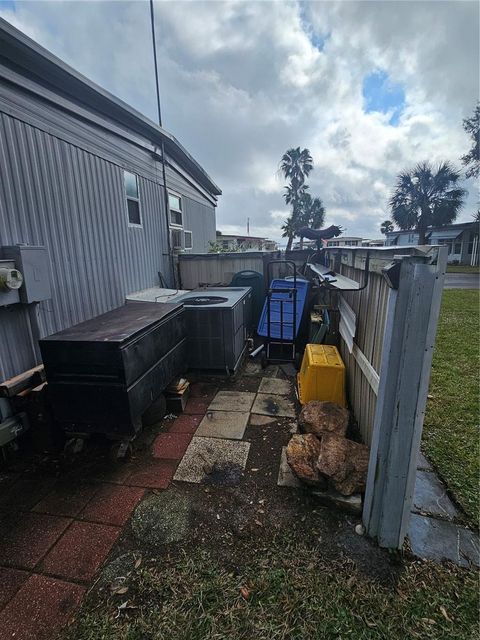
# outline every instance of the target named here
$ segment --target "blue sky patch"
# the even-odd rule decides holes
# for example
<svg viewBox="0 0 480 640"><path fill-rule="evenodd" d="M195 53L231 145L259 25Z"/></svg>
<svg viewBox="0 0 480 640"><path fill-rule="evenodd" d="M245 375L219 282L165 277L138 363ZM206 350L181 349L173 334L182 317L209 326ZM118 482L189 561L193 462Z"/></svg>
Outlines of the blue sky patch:
<svg viewBox="0 0 480 640"><path fill-rule="evenodd" d="M391 82L388 74L382 70L377 70L364 77L362 90L366 112L378 112L385 113L392 112L390 120L391 125L396 126L403 111L405 103L405 93L402 86Z"/></svg>
<svg viewBox="0 0 480 640"><path fill-rule="evenodd" d="M312 45L320 51L323 51L326 43L330 36L330 33L317 33L314 29L308 14L310 10L308 3L301 1L298 6L300 18L303 30L309 39Z"/></svg>
<svg viewBox="0 0 480 640"><path fill-rule="evenodd" d="M0 3L0 9L9 10L15 11L15 0L1 0Z"/></svg>

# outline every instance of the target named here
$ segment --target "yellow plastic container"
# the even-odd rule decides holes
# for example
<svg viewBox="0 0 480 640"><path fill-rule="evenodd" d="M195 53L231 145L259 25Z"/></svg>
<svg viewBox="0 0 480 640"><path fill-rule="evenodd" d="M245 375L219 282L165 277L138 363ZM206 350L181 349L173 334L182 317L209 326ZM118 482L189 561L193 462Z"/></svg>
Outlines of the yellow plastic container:
<svg viewBox="0 0 480 640"><path fill-rule="evenodd" d="M322 344L307 344L304 355L300 372L297 376L299 398L302 405L313 400L332 401L346 408L345 377L345 366L336 347Z"/></svg>

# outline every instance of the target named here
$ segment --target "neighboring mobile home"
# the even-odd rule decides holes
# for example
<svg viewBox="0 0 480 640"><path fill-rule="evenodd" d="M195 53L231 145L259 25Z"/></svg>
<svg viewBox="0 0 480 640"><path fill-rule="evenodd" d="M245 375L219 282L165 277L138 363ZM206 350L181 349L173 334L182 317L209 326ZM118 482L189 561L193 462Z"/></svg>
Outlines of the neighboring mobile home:
<svg viewBox="0 0 480 640"><path fill-rule="evenodd" d="M441 227L429 227L426 236L426 243L432 245L448 246L448 263L456 263L464 265L478 265L479 261L479 250L478 246L479 224L475 222L468 222L448 225ZM386 246L395 246L417 245L419 236L415 230L395 230L386 234Z"/></svg>
<svg viewBox="0 0 480 640"><path fill-rule="evenodd" d="M174 286L172 251L207 252L211 241L215 241L215 209L220 190L203 169L172 135L71 68L0 18L0 259L5 258L2 247L21 244L45 247L48 263L46 278L52 294L10 305L0 289L0 380L26 370L38 360L34 338L57 331L121 305L128 293L159 284L159 273L166 284ZM166 176L167 195L164 190L163 168ZM165 149L165 159L161 154L162 141ZM167 215L165 204L167 197L169 202Z"/></svg>

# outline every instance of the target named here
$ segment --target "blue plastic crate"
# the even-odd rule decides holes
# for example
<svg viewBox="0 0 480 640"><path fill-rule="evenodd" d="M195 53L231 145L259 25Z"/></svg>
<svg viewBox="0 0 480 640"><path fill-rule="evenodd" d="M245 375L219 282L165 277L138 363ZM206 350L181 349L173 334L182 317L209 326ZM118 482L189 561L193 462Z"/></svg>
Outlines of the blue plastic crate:
<svg viewBox="0 0 480 640"><path fill-rule="evenodd" d="M283 340L287 341L291 341L297 336L304 310L308 294L309 282L302 279L297 279L296 284L297 291L296 302L296 324L294 333L293 331L293 297L290 297L288 293L277 292L273 292L271 296L270 307L270 337L274 339L280 339L282 334L280 323L281 313L280 307L283 302ZM268 337L268 328L267 324L268 318L267 310L268 298L266 298L260 318L257 331L258 335L264 337ZM274 279L271 283L270 288L274 290L279 289L293 288L293 279Z"/></svg>

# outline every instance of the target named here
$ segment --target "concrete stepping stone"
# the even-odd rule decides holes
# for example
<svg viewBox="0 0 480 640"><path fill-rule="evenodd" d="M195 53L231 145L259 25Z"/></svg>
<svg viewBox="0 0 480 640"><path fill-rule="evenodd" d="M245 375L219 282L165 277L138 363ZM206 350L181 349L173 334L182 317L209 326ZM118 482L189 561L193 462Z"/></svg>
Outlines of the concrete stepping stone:
<svg viewBox="0 0 480 640"><path fill-rule="evenodd" d="M282 486L294 488L301 488L302 484L299 479L295 476L290 467L287 461L286 454L286 447L282 447L279 471L278 475L277 484L278 486Z"/></svg>
<svg viewBox="0 0 480 640"><path fill-rule="evenodd" d="M271 394L258 393L252 408L252 413L274 416L275 417L295 417L295 410L293 402L283 396Z"/></svg>
<svg viewBox="0 0 480 640"><path fill-rule="evenodd" d="M255 392L220 391L219 391L214 398L208 407L208 411L228 411L249 412L255 397Z"/></svg>
<svg viewBox="0 0 480 640"><path fill-rule="evenodd" d="M245 469L250 447L250 443L242 441L230 440L218 438L198 437L194 436L174 476L174 480L194 483L215 484L226 486L233 486L240 483Z"/></svg>
<svg viewBox="0 0 480 640"><path fill-rule="evenodd" d="M283 372L283 373L289 377L295 378L297 374L297 371L292 363L285 363L287 364L282 364L281 363L280 368Z"/></svg>
<svg viewBox="0 0 480 640"><path fill-rule="evenodd" d="M421 451L419 451L417 461L417 469L427 471L432 471L432 467L428 460L427 459L423 454Z"/></svg>
<svg viewBox="0 0 480 640"><path fill-rule="evenodd" d="M349 496L345 496L332 488L324 491L316 489L312 491L312 495L323 505L338 510L355 515L360 516L362 512L362 499L360 494L353 494Z"/></svg>
<svg viewBox="0 0 480 640"><path fill-rule="evenodd" d="M278 378L262 378L258 391L261 393L264 393L276 395L289 395L292 389L291 385L289 381Z"/></svg>
<svg viewBox="0 0 480 640"><path fill-rule="evenodd" d="M446 488L434 472L424 471L417 471L417 474L413 501L414 505L413 510L426 514L436 516L441 516L445 518L454 518L460 515L458 511L446 493Z"/></svg>
<svg viewBox="0 0 480 640"><path fill-rule="evenodd" d="M202 420L195 434L195 436L241 440L244 434L250 414L248 412L222 411L208 411Z"/></svg>
<svg viewBox="0 0 480 640"><path fill-rule="evenodd" d="M412 551L418 557L435 561L450 560L461 566L467 566L472 563L480 567L480 548L478 536L469 529L453 523L412 513L409 525L408 534Z"/></svg>

